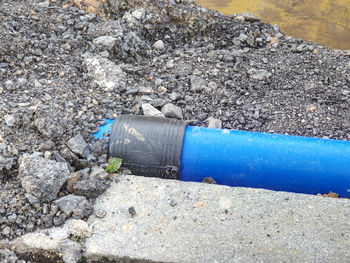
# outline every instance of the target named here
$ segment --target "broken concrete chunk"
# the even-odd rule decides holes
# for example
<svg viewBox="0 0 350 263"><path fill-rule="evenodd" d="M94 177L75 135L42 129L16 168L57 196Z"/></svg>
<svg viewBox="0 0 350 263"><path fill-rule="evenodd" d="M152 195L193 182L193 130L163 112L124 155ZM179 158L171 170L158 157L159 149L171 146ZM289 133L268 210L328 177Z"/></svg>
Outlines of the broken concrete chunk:
<svg viewBox="0 0 350 263"><path fill-rule="evenodd" d="M25 196L29 202L33 207L38 209L39 207L40 209L40 203L39 199L31 194L27 193L26 192Z"/></svg>
<svg viewBox="0 0 350 263"><path fill-rule="evenodd" d="M72 152L86 159L90 152L89 151L88 145L85 141L81 134L79 132L79 134L72 138L66 143Z"/></svg>
<svg viewBox="0 0 350 263"><path fill-rule="evenodd" d="M93 210L93 206L92 205L89 201L85 200L84 200L76 206L73 210L73 212L72 217L76 219L81 219L86 218L91 214Z"/></svg>
<svg viewBox="0 0 350 263"><path fill-rule="evenodd" d="M22 186L26 192L31 194L39 199L43 202L47 202L52 200L56 198L59 191L62 186L71 176L67 164L54 161L43 158L37 153L32 154L24 156L20 165L19 170L19 178L21 181Z"/></svg>
<svg viewBox="0 0 350 263"><path fill-rule="evenodd" d="M101 49L103 49L112 50L117 42L117 39L113 37L109 36L102 36L98 37L93 40L93 44L97 47Z"/></svg>
<svg viewBox="0 0 350 263"><path fill-rule="evenodd" d="M94 198L98 196L104 192L108 187L110 183L108 180L108 174L102 168L98 167L93 167L91 170L90 174L84 173L80 173L78 180L74 181L72 187L73 191L76 195L80 195L85 196L88 198Z"/></svg>
<svg viewBox="0 0 350 263"><path fill-rule="evenodd" d="M153 45L153 49L154 48L159 51L163 51L165 48L164 42L161 40L156 41Z"/></svg>
<svg viewBox="0 0 350 263"><path fill-rule="evenodd" d="M121 67L109 60L100 56L85 55L85 58L83 62L84 67L88 70L88 76L92 78L97 84L107 92L124 90L126 85L126 76Z"/></svg>
<svg viewBox="0 0 350 263"><path fill-rule="evenodd" d="M140 8L138 9L137 9L131 13L132 16L138 20L142 20L140 19L144 18L145 14L145 10L144 8Z"/></svg>
<svg viewBox="0 0 350 263"><path fill-rule="evenodd" d="M78 204L84 202L82 201L86 201L86 198L83 196L79 196L71 194L63 197L59 199L54 201L59 207L65 214L70 215L73 211L78 205Z"/></svg>
<svg viewBox="0 0 350 263"><path fill-rule="evenodd" d="M82 245L72 240L64 239L66 240L61 241L60 246L60 248L62 252L62 258L65 263L75 263L80 261L81 255Z"/></svg>
<svg viewBox="0 0 350 263"><path fill-rule="evenodd" d="M164 105L161 110L163 114L167 117L172 118L183 119L183 115L182 110L181 108L173 104L169 103L165 105Z"/></svg>
<svg viewBox="0 0 350 263"><path fill-rule="evenodd" d="M151 105L152 104L147 103L143 103L142 106L142 110L144 115L147 116L164 117L165 117L163 113Z"/></svg>

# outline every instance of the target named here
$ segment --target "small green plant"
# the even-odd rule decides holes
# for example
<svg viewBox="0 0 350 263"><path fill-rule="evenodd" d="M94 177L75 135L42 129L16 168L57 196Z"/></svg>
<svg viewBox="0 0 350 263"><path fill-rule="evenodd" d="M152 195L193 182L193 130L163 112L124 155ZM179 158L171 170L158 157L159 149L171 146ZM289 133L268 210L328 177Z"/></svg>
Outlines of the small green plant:
<svg viewBox="0 0 350 263"><path fill-rule="evenodd" d="M106 168L106 172L110 174L115 173L120 169L122 163L122 159L120 158L110 158L108 162L109 163L107 167Z"/></svg>
<svg viewBox="0 0 350 263"><path fill-rule="evenodd" d="M78 261L78 263L82 263L86 262L84 257L81 255Z"/></svg>
<svg viewBox="0 0 350 263"><path fill-rule="evenodd" d="M71 236L71 240L72 240L78 243L81 243L82 240L80 239L82 238L76 235L72 234Z"/></svg>

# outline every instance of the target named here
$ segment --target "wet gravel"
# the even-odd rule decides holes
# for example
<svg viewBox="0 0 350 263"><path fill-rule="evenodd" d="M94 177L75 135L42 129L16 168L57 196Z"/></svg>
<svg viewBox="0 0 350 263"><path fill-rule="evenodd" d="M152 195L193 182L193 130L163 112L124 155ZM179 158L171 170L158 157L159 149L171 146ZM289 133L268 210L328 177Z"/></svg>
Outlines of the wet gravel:
<svg viewBox="0 0 350 263"><path fill-rule="evenodd" d="M86 170L97 166L106 167L106 145L94 142L91 133L96 131L106 118L113 118L120 114L145 114L164 114L169 117L182 118L190 124L207 126L209 121L225 128L350 140L350 54L346 51L335 51L311 42L307 42L284 35L278 27L259 22L254 17L234 16L229 17L197 6L189 0L175 1L141 0L137 1L111 0L100 11L101 16L86 13L66 1L41 2L34 0L3 0L0 5L0 225L0 239L12 239L37 228L63 224L71 215L66 214L52 201L34 200L22 187L18 172L23 156L35 152L41 152L41 158L64 163L74 179L79 181L79 172L86 181ZM55 200L71 194L65 182L60 189ZM68 141L73 138L85 146L83 150ZM87 182L92 188L99 184L104 185L105 176L95 184ZM82 185L77 195L90 191ZM86 202L93 203L93 197L88 196ZM81 213L81 218L85 218L88 214Z"/></svg>

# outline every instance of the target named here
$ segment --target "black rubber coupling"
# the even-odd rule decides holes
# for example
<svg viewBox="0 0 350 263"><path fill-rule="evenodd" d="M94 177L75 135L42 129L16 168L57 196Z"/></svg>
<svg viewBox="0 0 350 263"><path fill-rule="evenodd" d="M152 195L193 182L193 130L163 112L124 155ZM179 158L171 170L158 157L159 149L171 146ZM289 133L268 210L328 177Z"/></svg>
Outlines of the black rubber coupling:
<svg viewBox="0 0 350 263"><path fill-rule="evenodd" d="M181 158L184 136L186 131L187 123L184 121L159 117L155 117L135 115L120 115L115 120L112 129L108 154L108 158L115 157L123 159L122 166L130 169L133 174L138 175L171 179L180 179Z"/></svg>

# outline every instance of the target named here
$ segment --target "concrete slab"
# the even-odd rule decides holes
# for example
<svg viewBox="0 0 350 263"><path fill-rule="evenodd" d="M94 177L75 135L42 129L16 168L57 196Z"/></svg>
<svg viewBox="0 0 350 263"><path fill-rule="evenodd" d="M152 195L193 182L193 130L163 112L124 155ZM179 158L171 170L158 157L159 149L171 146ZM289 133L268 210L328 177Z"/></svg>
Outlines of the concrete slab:
<svg viewBox="0 0 350 263"><path fill-rule="evenodd" d="M89 262L100 262L124 260L135 262L291 262L350 262L350 199L334 199L315 196L246 188L234 188L223 186L130 176L118 176L118 183L113 182L110 188L96 200L95 211L106 211L106 215L102 218L93 215L88 219L94 229L94 234L86 240L85 256Z"/></svg>

